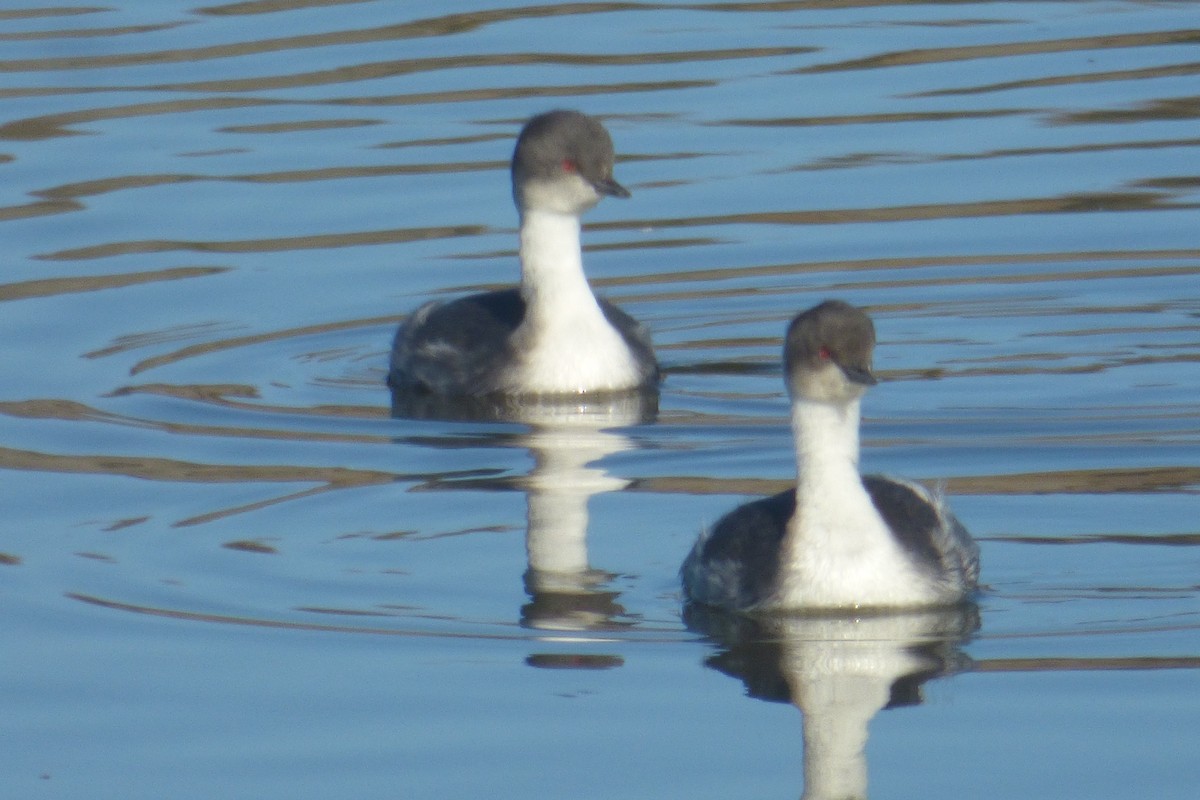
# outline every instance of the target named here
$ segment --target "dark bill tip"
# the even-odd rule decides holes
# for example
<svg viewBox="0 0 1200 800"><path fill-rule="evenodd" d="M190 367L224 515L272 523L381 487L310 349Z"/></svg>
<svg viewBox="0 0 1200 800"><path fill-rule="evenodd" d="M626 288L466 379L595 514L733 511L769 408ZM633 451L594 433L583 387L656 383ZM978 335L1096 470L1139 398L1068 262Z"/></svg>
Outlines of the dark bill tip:
<svg viewBox="0 0 1200 800"><path fill-rule="evenodd" d="M870 370L866 368L849 365L839 365L846 376L851 382L857 383L866 386L873 386L877 384L878 380Z"/></svg>
<svg viewBox="0 0 1200 800"><path fill-rule="evenodd" d="M593 180L592 184L599 193L606 195L621 198L628 198L632 195L626 188L611 178Z"/></svg>

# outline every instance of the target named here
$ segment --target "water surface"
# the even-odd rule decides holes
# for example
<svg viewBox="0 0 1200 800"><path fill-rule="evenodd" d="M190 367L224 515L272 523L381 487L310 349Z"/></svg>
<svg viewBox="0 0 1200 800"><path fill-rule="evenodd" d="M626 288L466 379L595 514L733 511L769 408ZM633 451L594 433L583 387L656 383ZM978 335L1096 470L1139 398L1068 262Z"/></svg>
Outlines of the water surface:
<svg viewBox="0 0 1200 800"><path fill-rule="evenodd" d="M1185 2L893 3L443 3L434 12L386 2L250 2L220 5L122 0L102 6L36 3L0 12L0 227L6 247L0 293L5 379L0 385L0 579L6 708L0 769L21 797L633 797L1120 797L1193 798L1196 789L1200 444L1200 191L1195 4ZM832 295L866 307L877 321L881 383L865 403L863 467L941 483L982 546L985 589L976 606L951 613L752 623L682 615L675 570L699 530L741 500L785 488L794 470L778 361L782 329L794 313ZM651 327L667 376L656 406L542 409L507 420L395 418L384 382L391 332L421 302L514 281L516 240L506 163L522 119L557 105L599 114L612 132L629 201L608 200L587 217L585 259L595 286Z"/></svg>

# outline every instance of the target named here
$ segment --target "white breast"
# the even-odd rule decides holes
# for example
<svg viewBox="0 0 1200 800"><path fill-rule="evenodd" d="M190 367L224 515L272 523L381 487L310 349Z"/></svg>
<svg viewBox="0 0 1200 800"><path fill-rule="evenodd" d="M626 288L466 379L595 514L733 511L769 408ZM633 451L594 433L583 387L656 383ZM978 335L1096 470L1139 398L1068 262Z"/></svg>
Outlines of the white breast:
<svg viewBox="0 0 1200 800"><path fill-rule="evenodd" d="M557 326L529 324L527 330L517 331L517 344L522 354L512 376L524 391L561 394L601 391L616 391L634 388L640 383L637 363L621 335L607 321L597 306L593 314L586 309L574 315L570 324Z"/></svg>

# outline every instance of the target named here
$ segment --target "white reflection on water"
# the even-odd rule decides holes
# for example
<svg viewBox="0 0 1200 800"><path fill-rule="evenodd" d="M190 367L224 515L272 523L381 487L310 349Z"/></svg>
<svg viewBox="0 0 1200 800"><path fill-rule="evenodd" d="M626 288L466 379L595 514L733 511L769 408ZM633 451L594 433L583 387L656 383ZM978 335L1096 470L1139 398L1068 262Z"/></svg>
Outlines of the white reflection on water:
<svg viewBox="0 0 1200 800"><path fill-rule="evenodd" d="M597 493L621 490L630 480L608 474L594 463L601 458L631 447L631 442L626 436L587 424L574 426L569 423L538 425L525 440L536 462L526 481L528 525L525 541L528 565L524 580L532 601L522 609L522 622L533 628L555 630L590 630L614 626L626 611L616 602L617 592L605 589L613 574L592 568L588 553L588 501Z"/></svg>
<svg viewBox="0 0 1200 800"><path fill-rule="evenodd" d="M803 797L807 800L865 800L868 792L867 740L869 722L882 710L920 704L923 683L964 669L970 662L961 649L980 622L975 606L922 612L869 615L766 616L752 619L693 606L685 614L689 626L709 636L722 649L705 661L708 666L742 680L749 696L762 700L791 703L802 712L804 783Z"/></svg>
<svg viewBox="0 0 1200 800"><path fill-rule="evenodd" d="M512 445L527 448L534 463L520 485L526 496L526 526L525 547L528 565L523 580L531 601L522 608L521 623L535 629L570 631L607 630L630 627L636 623L616 601L619 593L607 587L614 574L592 568L588 553L588 502L596 494L619 491L628 486L631 480L610 474L597 462L635 446L619 429L655 422L659 398L657 388L649 391L572 398L495 396L456 399L392 390L392 412L395 416L434 419L502 420L522 425L528 431L513 438Z"/></svg>

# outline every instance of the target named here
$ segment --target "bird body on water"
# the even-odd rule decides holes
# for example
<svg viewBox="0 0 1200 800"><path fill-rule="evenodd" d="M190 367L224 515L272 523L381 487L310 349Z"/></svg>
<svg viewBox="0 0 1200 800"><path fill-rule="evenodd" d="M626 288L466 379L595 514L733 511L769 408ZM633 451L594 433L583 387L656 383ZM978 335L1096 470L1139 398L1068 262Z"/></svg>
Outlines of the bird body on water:
<svg viewBox="0 0 1200 800"><path fill-rule="evenodd" d="M660 373L646 329L614 304L595 296L583 271L580 216L606 196L628 197L630 193L613 178L614 152L610 136L596 119L575 111L553 111L533 117L519 135L512 161L513 196L520 214L521 281L517 287L468 296L445 303L430 302L417 309L397 331L391 356L389 383L396 392L452 398L494 395L569 395L624 392L656 387Z"/></svg>
<svg viewBox="0 0 1200 800"><path fill-rule="evenodd" d="M949 605L966 600L975 589L979 570L978 547L939 495L912 481L879 475L861 476L858 469L861 396L876 380L870 368L875 342L874 326L865 313L841 301L827 301L797 316L789 326L784 352L785 377L792 401L791 417L798 468L796 488L736 507L699 538L680 570L687 600L736 611L897 608Z"/></svg>

